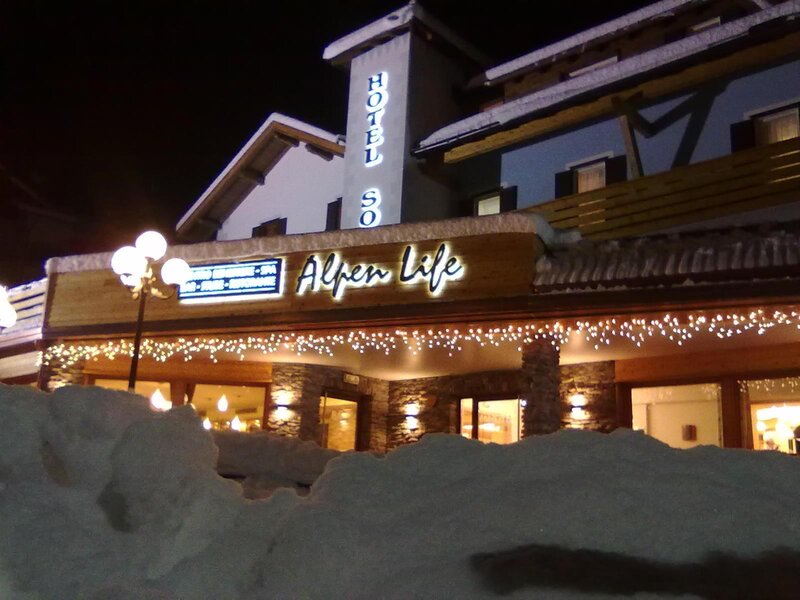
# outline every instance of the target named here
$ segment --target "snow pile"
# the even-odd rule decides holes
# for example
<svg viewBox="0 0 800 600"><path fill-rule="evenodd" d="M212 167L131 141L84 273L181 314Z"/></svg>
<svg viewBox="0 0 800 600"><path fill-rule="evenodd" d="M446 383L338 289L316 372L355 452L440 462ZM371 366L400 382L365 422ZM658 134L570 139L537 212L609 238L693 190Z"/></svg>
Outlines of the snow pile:
<svg viewBox="0 0 800 600"><path fill-rule="evenodd" d="M222 475L241 478L245 496L249 498L266 497L274 490L280 487L294 488L301 493L307 492L309 486L322 474L328 461L340 455L339 451L322 448L314 442L302 441L296 438L289 438L265 432L245 433L230 431L213 432L215 442L220 451L216 469Z"/></svg>
<svg viewBox="0 0 800 600"><path fill-rule="evenodd" d="M716 550L749 557L781 547L800 551L800 462L796 457L703 447L688 451L675 450L641 434L623 431L608 435L566 431L507 446L485 445L456 436L431 434L384 457L349 452L332 460L305 498L288 489L275 491L267 500L244 501L239 485L216 476L213 440L188 406L162 414L149 413L143 398L89 388L65 388L52 395L0 386L0 412L5 434L0 440L0 595L4 598L88 599L457 598L492 598L473 566L475 555L502 552L530 544L611 552L669 563L691 563ZM504 597L581 598L572 589L535 589L529 586Z"/></svg>

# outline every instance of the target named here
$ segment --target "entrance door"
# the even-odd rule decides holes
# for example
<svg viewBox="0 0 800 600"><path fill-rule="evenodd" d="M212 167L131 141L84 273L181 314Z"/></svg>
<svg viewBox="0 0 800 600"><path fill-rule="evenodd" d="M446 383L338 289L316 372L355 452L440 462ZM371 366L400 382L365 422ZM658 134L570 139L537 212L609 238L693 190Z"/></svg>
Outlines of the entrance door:
<svg viewBox="0 0 800 600"><path fill-rule="evenodd" d="M481 399L465 398L460 401L461 431L462 436L486 442L502 444L514 443L520 439L522 428L521 418L522 414L520 399Z"/></svg>
<svg viewBox="0 0 800 600"><path fill-rule="evenodd" d="M334 449L340 451L355 450L358 430L358 402L323 395L320 400L320 415L321 447Z"/></svg>

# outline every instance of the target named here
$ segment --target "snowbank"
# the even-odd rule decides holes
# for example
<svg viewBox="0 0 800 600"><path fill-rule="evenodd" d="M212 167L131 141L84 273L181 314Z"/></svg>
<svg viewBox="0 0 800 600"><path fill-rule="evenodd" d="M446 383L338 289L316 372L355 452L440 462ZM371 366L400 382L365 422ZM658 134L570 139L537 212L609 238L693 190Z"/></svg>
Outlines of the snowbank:
<svg viewBox="0 0 800 600"><path fill-rule="evenodd" d="M780 547L800 551L800 462L796 457L703 447L688 451L674 450L641 434L624 431L609 435L567 431L507 446L485 445L456 436L431 434L384 457L349 452L330 461L305 498L288 489L275 491L267 500L245 501L239 485L219 477L214 470L217 449L189 406L161 414L150 412L144 399L124 393L88 388L62 388L51 395L0 385L0 417L5 433L0 439L0 592L3 598L85 599L468 598L492 597L474 567L476 556L532 545L608 552L671 564L697 562L709 552L726 552L747 558ZM538 589L528 586L509 593L507 598L583 598L573 589Z"/></svg>
<svg viewBox="0 0 800 600"><path fill-rule="evenodd" d="M337 450L324 449L314 442L279 436L265 432L247 433L228 431L213 432L214 440L219 450L217 470L222 475L241 479L245 496L249 498L267 497L277 488L292 488L302 494L306 493L309 487L323 472L328 461L341 454Z"/></svg>

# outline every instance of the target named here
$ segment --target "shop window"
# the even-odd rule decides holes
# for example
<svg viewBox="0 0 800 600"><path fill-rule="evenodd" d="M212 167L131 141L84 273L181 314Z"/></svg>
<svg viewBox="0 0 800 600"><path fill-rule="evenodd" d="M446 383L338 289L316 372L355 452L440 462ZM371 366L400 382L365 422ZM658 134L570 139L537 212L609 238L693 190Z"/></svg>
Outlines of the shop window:
<svg viewBox="0 0 800 600"><path fill-rule="evenodd" d="M320 413L321 447L342 451L352 450L356 449L358 425L358 405L356 401L341 399L325 395L320 398Z"/></svg>
<svg viewBox="0 0 800 600"><path fill-rule="evenodd" d="M750 114L748 119L731 125L731 151L734 152L757 146L761 146L796 138L800 135L800 105L795 104L766 111Z"/></svg>
<svg viewBox="0 0 800 600"><path fill-rule="evenodd" d="M631 391L633 420L633 429L642 431L674 448L689 448L700 445L708 445L721 446L721 433L720 384L698 384L688 385L635 388Z"/></svg>
<svg viewBox="0 0 800 600"><path fill-rule="evenodd" d="M484 400L469 398L460 400L460 432L462 436L490 443L507 444L519 441L522 430L522 402L518 399L498 399Z"/></svg>
<svg viewBox="0 0 800 600"><path fill-rule="evenodd" d="M342 198L339 198L332 202L328 203L327 208L325 231L335 231L341 229L341 220Z"/></svg>
<svg viewBox="0 0 800 600"><path fill-rule="evenodd" d="M625 155L613 157L607 156L568 164L565 171L560 172L555 174L555 198L591 191L602 188L613 183L627 180L627 159Z"/></svg>
<svg viewBox="0 0 800 600"><path fill-rule="evenodd" d="M800 377L739 381L740 391L746 414L749 418L748 429L753 448L757 450L774 450L794 454L800 454L798 443L800 436Z"/></svg>
<svg viewBox="0 0 800 600"><path fill-rule="evenodd" d="M484 216L497 214L514 210L517 208L517 190L516 186L511 186L480 195L473 199L472 215L479 216Z"/></svg>
<svg viewBox="0 0 800 600"><path fill-rule="evenodd" d="M136 381L135 386L135 393L149 399L152 407L158 410L165 410L172 407L170 385L168 382L143 381ZM95 379L93 383L97 386L109 389L127 391L128 387L128 380L116 379Z"/></svg>
<svg viewBox="0 0 800 600"><path fill-rule="evenodd" d="M201 418L206 429L223 430L236 430L244 432L262 430L264 421L264 410L267 388L263 386L249 386L198 384L193 387L190 401Z"/></svg>
<svg viewBox="0 0 800 600"><path fill-rule="evenodd" d="M260 225L252 229L252 237L269 237L281 235L285 235L287 227L287 218L278 218L263 223Z"/></svg>

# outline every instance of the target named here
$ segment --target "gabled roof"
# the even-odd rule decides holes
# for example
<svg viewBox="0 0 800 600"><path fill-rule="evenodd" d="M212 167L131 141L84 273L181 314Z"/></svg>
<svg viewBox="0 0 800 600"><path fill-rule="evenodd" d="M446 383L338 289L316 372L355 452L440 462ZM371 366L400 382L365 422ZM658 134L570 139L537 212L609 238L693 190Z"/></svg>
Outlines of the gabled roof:
<svg viewBox="0 0 800 600"><path fill-rule="evenodd" d="M493 67L485 71L479 82L483 85L494 85L544 63L553 61L563 54L573 51L583 52L589 45L601 43L608 38L617 36L632 29L645 27L652 21L673 16L677 11L688 8L692 5L704 4L707 0L663 0L601 24L549 45L528 53L515 59Z"/></svg>
<svg viewBox="0 0 800 600"><path fill-rule="evenodd" d="M273 112L180 220L175 228L179 238L194 241L206 239L231 213L258 184L262 183L265 176L280 160L287 151L301 142L324 153L343 157L345 147L341 137L293 118Z"/></svg>
<svg viewBox="0 0 800 600"><path fill-rule="evenodd" d="M479 65L485 66L490 63L489 58L472 45L464 40L412 0L408 4L369 24L329 44L323 51L323 59L338 64L342 64L348 61L356 55L362 53L394 36L404 33L411 25L412 21L418 21L448 44L456 48Z"/></svg>
<svg viewBox="0 0 800 600"><path fill-rule="evenodd" d="M618 87L645 77L652 72L672 68L678 68L687 61L723 44L736 41L751 34L757 26L773 21L782 21L796 17L800 12L800 0L790 0L779 5L693 35L677 41L575 77L450 124L435 131L421 141L414 150L415 154L449 147L532 120L538 116L558 110L563 106L596 96L606 90Z"/></svg>

